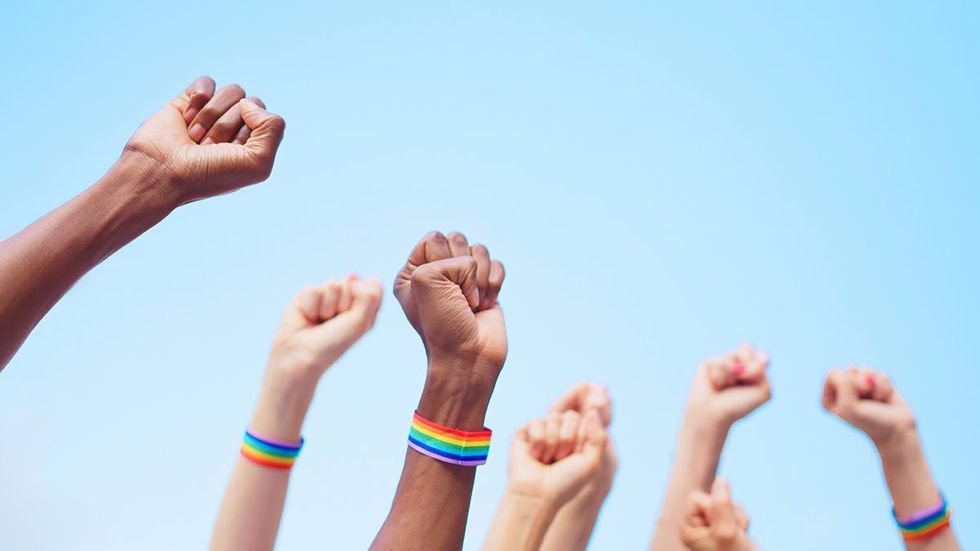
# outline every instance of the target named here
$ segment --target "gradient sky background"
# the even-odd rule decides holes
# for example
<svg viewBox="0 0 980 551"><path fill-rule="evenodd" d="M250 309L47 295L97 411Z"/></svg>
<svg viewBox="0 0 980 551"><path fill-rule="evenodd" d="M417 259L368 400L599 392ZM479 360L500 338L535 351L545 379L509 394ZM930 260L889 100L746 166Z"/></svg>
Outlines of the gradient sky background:
<svg viewBox="0 0 980 551"><path fill-rule="evenodd" d="M954 522L966 548L980 547L980 477L976 477L980 335L980 165L979 3L959 2L901 6L888 2L826 2L791 8L780 2L708 5L622 2L574 6L566 2L278 4L115 2L57 8L24 2L7 5L0 26L0 154L5 172L0 202L0 235L10 235L102 176L138 123L200 73L241 84L288 120L287 135L270 181L230 196L187 206L90 274L52 311L0 378L0 549L163 550L204 548L257 391L271 336L285 303L304 285L355 271L390 282L412 246L428 229L461 230L507 263L503 299L512 351L487 421L497 434L490 464L479 470L466 549L478 549L505 481L507 443L512 431L579 378L605 382L614 394L621 468L592 543L599 550L640 549L647 544L663 493L687 387L698 362L750 340L771 354L774 401L732 432L721 469L753 518L752 532L765 550L900 549L875 455L867 440L820 410L819 397L825 370L860 361L888 370L917 412L933 470L956 512ZM279 549L364 549L389 509L425 367L421 345L389 294L374 331L325 376L305 429L308 444L294 474ZM345 451L371 433L357 455Z"/></svg>

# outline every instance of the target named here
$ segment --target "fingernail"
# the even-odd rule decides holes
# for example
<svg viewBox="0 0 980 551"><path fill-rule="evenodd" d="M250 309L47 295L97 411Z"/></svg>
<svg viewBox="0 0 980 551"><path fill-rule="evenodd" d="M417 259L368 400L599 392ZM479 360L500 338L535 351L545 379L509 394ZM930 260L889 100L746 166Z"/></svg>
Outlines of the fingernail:
<svg viewBox="0 0 980 551"><path fill-rule="evenodd" d="M206 145L215 143L215 141L210 137L208 137L206 138L200 142L202 146L203 145Z"/></svg>
<svg viewBox="0 0 980 551"><path fill-rule="evenodd" d="M873 375L868 375L866 378L866 382L870 390L874 390L875 386L876 386L876 382Z"/></svg>
<svg viewBox="0 0 980 551"><path fill-rule="evenodd" d="M733 365L732 370L732 371L735 376L741 376L745 371L745 367L742 363L738 362Z"/></svg>
<svg viewBox="0 0 980 551"><path fill-rule="evenodd" d="M205 133L205 129L200 123L196 123L192 125L188 131L190 138L195 141L200 141L203 137Z"/></svg>
<svg viewBox="0 0 980 551"><path fill-rule="evenodd" d="M348 280L352 281L356 281L360 279L359 275L356 273L353 272L348 275Z"/></svg>

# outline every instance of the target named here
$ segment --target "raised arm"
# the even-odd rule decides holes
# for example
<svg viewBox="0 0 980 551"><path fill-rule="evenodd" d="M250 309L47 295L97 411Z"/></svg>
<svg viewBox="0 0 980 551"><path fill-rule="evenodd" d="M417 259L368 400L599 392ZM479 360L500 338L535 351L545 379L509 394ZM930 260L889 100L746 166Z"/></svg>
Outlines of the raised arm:
<svg viewBox="0 0 980 551"><path fill-rule="evenodd" d="M427 376L413 424L403 471L390 512L372 545L372 549L427 549L450 550L462 547L475 473L474 467L485 460L489 443L484 424L487 408L507 351L503 314L496 300L505 275L502 264L492 259L483 245L470 246L463 234L453 233L447 236L433 231L415 247L397 278L394 291L407 317L423 340L428 358Z"/></svg>
<svg viewBox="0 0 980 551"><path fill-rule="evenodd" d="M272 551L283 510L291 467L302 446L301 428L320 377L336 360L373 326L381 300L382 290L378 280L361 281L352 275L343 281L332 281L308 288L298 295L288 307L274 341L259 399L246 435L217 519L211 545L212 551Z"/></svg>
<svg viewBox="0 0 980 551"><path fill-rule="evenodd" d="M722 451L730 428L736 421L746 416L767 401L770 396L770 386L767 378L768 356L744 344L737 351L707 362L698 369L690 394L679 436L671 477L651 546L651 551L682 551L686 549L680 537L690 494L695 491L708 492L714 480Z"/></svg>
<svg viewBox="0 0 980 551"><path fill-rule="evenodd" d="M559 415L551 414L548 418L532 421L517 431L511 445L508 484L483 547L483 551L539 551L557 511L565 507L576 497L595 475L600 466L606 445L606 434L598 413L593 410L584 417L573 410Z"/></svg>
<svg viewBox="0 0 980 551"><path fill-rule="evenodd" d="M4 368L40 320L85 273L167 216L180 204L232 191L268 178L285 127L282 118L266 112L260 99L246 98L243 90L235 84L216 90L214 80L202 76L143 123L126 145L121 156L104 177L72 200L0 243L0 349L0 370Z"/></svg>
<svg viewBox="0 0 980 551"><path fill-rule="evenodd" d="M749 519L743 509L733 503L728 483L724 478L718 476L712 484L710 494L697 490L689 496L687 513L681 527L681 539L690 551L758 551L758 546L748 537Z"/></svg>
<svg viewBox="0 0 980 551"><path fill-rule="evenodd" d="M593 473L570 501L560 507L546 534L541 547L542 551L583 551L587 547L602 506L611 488L617 465L617 458L614 445L611 438L606 438L599 464ZM550 408L551 415L563 416L584 415L594 412L605 430L612 423L612 400L605 386L584 382L580 382L574 386Z"/></svg>
<svg viewBox="0 0 980 551"><path fill-rule="evenodd" d="M916 427L915 415L886 375L866 367L853 366L843 371L833 370L829 372L824 386L823 403L826 409L868 435L878 451L884 474L894 505L893 514L909 551L958 551L959 545L949 523L951 514L930 472Z"/></svg>

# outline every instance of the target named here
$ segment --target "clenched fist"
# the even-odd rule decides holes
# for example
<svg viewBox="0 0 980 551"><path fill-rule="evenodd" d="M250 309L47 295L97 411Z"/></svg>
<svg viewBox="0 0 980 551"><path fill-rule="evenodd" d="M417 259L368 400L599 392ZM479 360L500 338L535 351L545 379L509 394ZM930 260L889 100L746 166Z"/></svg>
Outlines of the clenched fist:
<svg viewBox="0 0 980 551"><path fill-rule="evenodd" d="M712 485L710 494L699 491L693 492L689 499L687 514L681 529L681 539L691 551L758 551L757 547L748 536L749 519L743 510L732 502L728 482L719 476Z"/></svg>
<svg viewBox="0 0 980 551"><path fill-rule="evenodd" d="M744 417L769 400L771 391L767 376L768 356L748 345L743 345L736 351L715 359L709 360L699 368L692 387L688 406L690 411L699 415L707 415L711 421L727 426Z"/></svg>
<svg viewBox="0 0 980 551"><path fill-rule="evenodd" d="M572 387L550 407L550 414L563 416L576 415L584 416L593 411L597 414L604 430L608 430L612 420L612 400L608 391L604 385L596 384L583 381L578 383ZM612 438L607 438L599 466L594 475L582 489L583 497L588 497L602 499L610 490L617 467L618 461Z"/></svg>
<svg viewBox="0 0 980 551"><path fill-rule="evenodd" d="M915 429L915 415L900 394L894 389L888 376L866 367L851 366L844 370L831 370L828 374L825 382L823 394L823 404L826 409L868 435L874 443L880 446L897 434Z"/></svg>
<svg viewBox="0 0 980 551"><path fill-rule="evenodd" d="M159 190L174 206L235 190L265 180L271 172L278 147L283 136L285 124L281 117L267 112L263 103L257 98L246 98L244 90L236 84L228 85L216 90L215 83L211 78L202 76L176 97L145 121L128 142L123 154L145 162L164 177Z"/></svg>
<svg viewBox="0 0 980 551"><path fill-rule="evenodd" d="M381 301L382 289L380 282L375 279L362 280L352 275L342 281L331 280L321 285L309 287L296 296L286 311L274 341L270 357L270 368L302 376L310 376L314 382L348 349L373 327Z"/></svg>
<svg viewBox="0 0 980 551"><path fill-rule="evenodd" d="M492 260L486 247L478 244L471 246L465 236L455 232L448 235L432 231L416 245L396 279L394 292L407 317L422 339L429 359L430 374L439 378L478 383L492 388L507 355L507 340L502 312L496 300L504 279L504 267L498 260Z"/></svg>
<svg viewBox="0 0 980 551"><path fill-rule="evenodd" d="M574 411L568 411L561 415L553 414L546 418L532 421L517 431L511 445L508 491L518 495L542 498L555 507L560 507L573 498L592 479L599 468L606 445L607 436L597 412L593 410L584 416Z"/></svg>

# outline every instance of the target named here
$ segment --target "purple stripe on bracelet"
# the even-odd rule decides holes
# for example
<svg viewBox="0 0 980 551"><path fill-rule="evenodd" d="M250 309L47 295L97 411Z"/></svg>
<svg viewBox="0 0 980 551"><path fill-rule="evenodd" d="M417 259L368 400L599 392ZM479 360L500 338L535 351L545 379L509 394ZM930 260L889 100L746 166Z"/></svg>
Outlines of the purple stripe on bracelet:
<svg viewBox="0 0 980 551"><path fill-rule="evenodd" d="M247 430L246 433L257 440L265 443L279 446L287 448L297 449L297 450L301 448L304 442L302 436L299 441L290 441L280 440L258 435L250 430Z"/></svg>
<svg viewBox="0 0 980 551"><path fill-rule="evenodd" d="M934 516L940 513L946 506L946 502L944 496L941 495L939 504L933 507L916 512L907 517L898 520L903 524L911 524L919 522L926 518Z"/></svg>
<svg viewBox="0 0 980 551"><path fill-rule="evenodd" d="M410 441L408 444L411 448L420 453L436 460L447 463L463 466L478 466L486 463L485 459L471 460L460 460L450 459L446 457L429 451L424 449Z"/></svg>

